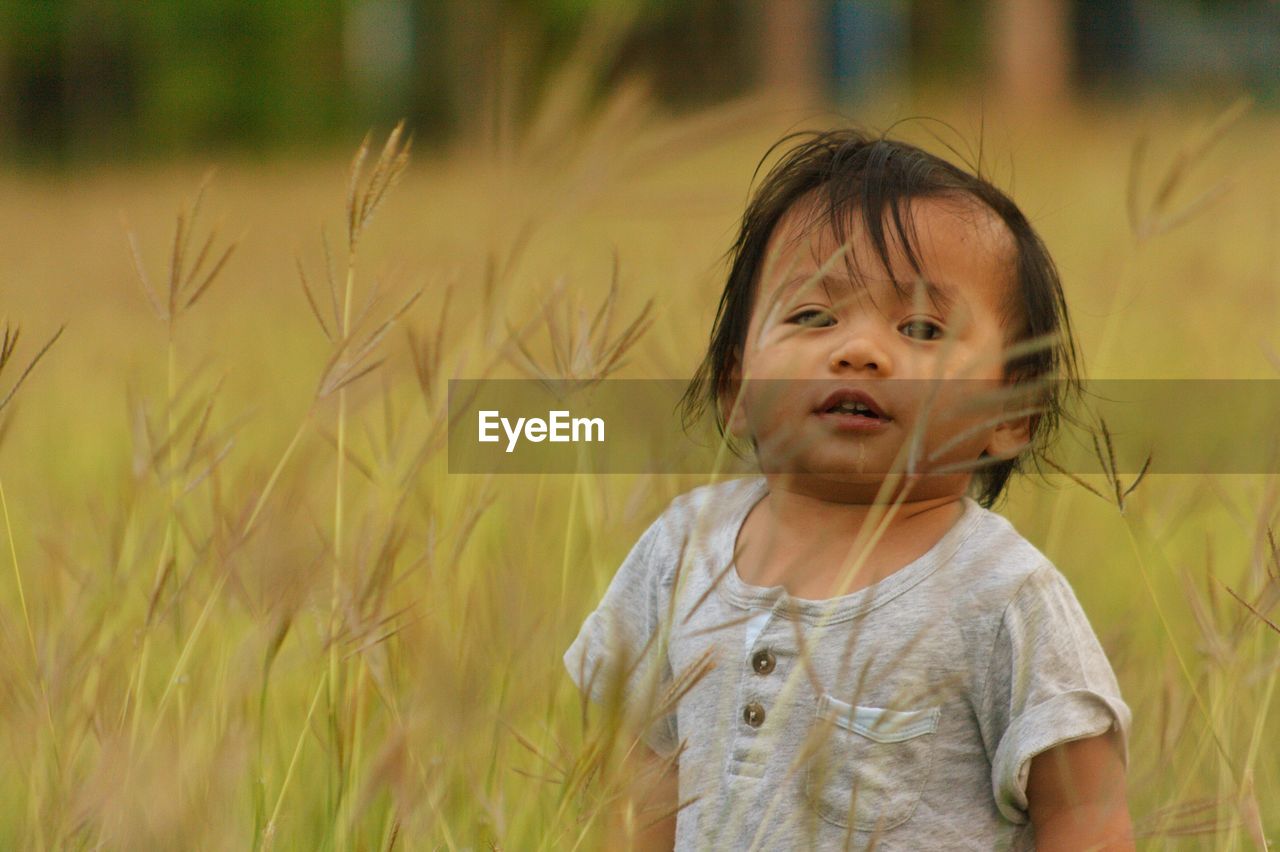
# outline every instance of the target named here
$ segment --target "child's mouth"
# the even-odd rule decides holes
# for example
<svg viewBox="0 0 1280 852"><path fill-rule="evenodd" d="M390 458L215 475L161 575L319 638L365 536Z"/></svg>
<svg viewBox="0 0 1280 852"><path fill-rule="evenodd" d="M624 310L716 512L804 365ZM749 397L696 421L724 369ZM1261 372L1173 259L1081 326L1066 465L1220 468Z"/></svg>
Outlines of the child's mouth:
<svg viewBox="0 0 1280 852"><path fill-rule="evenodd" d="M849 401L843 401L818 412L818 416L831 424L838 429L858 431L874 431L885 427L893 419L877 412L865 403Z"/></svg>

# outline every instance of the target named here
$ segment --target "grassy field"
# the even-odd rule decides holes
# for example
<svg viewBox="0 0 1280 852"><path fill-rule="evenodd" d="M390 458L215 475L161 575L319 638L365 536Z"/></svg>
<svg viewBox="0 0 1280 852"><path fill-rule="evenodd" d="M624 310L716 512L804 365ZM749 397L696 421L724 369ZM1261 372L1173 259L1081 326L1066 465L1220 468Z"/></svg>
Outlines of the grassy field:
<svg viewBox="0 0 1280 852"><path fill-rule="evenodd" d="M610 728L593 714L586 725L560 657L640 531L695 478L622 476L492 477L447 475L442 440L447 379L521 376L503 356L510 327L522 328L545 365L556 334L533 319L548 298L585 323L606 297L616 257L620 286L610 340L653 298L652 324L616 377L687 378L698 363L722 284L722 264L759 155L802 117L744 105L680 122L657 116L637 93L624 91L592 113L549 108L493 146L419 154L393 184L395 165L374 166L384 136L374 140L356 199L388 190L352 250L347 195L349 151L323 161L221 162L191 215L207 162L62 175L0 174L0 295L19 342L0 375L5 394L47 340L66 328L4 410L0 465L5 527L0 578L0 848L597 848L600 806L613 787ZM1150 476L1118 507L1066 479L1019 481L1003 510L1071 579L1113 662L1134 716L1129 799L1139 835L1155 848L1257 848L1280 835L1280 719L1274 694L1280 661L1278 621L1277 481L1265 476ZM985 124L982 159L1034 220L1061 265L1089 376L1113 378L1279 378L1280 325L1280 120L1258 109L1217 130L1210 123L1226 106L1151 105ZM927 109L955 125L904 124L900 134L934 149L977 142L977 114L958 105ZM173 300L169 296L178 211L189 241ZM1275 436L1236 433L1224 411L1221 440L1264 444ZM589 373L600 357L599 336L575 365ZM314 313L298 280L301 265L316 299ZM326 243L333 263L334 296L325 280ZM1135 147L1145 138L1138 179L1132 180ZM202 290L224 249L236 248ZM1084 479L1109 494L1102 474Z"/></svg>

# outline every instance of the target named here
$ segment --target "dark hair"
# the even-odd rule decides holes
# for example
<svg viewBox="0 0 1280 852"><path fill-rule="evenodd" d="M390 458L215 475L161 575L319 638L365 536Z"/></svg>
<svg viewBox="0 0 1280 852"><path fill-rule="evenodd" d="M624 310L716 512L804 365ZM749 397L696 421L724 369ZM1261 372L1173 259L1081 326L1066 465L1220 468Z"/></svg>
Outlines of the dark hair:
<svg viewBox="0 0 1280 852"><path fill-rule="evenodd" d="M1037 400L1041 412L1031 418L1031 445L1022 456L985 465L977 470L973 483L978 501L989 509L1002 494L1009 479L1028 455L1039 459L1065 411L1067 397L1079 390L1076 347L1058 272L1042 240L1013 201L977 171L971 173L913 145L854 129L789 134L773 146L761 161L761 167L780 146L791 145L756 190L744 214L738 236L728 252L730 267L705 355L680 402L686 429L696 423L710 403L720 436L725 437L726 425L720 403L732 389L732 367L742 354L768 243L782 217L802 199L818 201L810 227L830 225L842 243L849 223L859 216L886 271L892 267L886 224L891 223L893 240L902 247L912 267L920 272L909 202L920 198L970 199L993 211L1011 233L1015 247L1015 280L1002 311L1007 337L1014 342L1048 338L1046 345L1022 347L1005 365L1005 376L1014 381L1042 380L1044 389Z"/></svg>

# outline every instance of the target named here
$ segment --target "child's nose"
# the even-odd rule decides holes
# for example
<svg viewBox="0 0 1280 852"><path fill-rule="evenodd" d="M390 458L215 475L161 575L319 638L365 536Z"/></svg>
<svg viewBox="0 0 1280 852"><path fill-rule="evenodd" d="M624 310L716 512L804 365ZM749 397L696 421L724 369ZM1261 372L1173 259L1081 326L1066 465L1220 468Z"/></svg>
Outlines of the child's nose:
<svg viewBox="0 0 1280 852"><path fill-rule="evenodd" d="M888 350L872 331L864 328L842 336L839 343L830 355L830 366L832 370L839 372L850 370L861 371L872 371L879 375L886 375L891 372L892 366Z"/></svg>

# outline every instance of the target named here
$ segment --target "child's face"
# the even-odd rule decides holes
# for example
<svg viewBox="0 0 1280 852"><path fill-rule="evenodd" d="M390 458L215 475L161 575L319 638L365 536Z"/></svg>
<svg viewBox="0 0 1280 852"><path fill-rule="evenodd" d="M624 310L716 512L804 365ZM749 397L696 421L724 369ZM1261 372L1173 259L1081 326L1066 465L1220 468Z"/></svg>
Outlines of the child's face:
<svg viewBox="0 0 1280 852"><path fill-rule="evenodd" d="M830 225L807 227L808 209L802 201L778 223L768 249L742 359L733 372L735 383L747 379L739 404L729 417L729 427L737 436L754 438L762 471L817 475L823 479L869 487L878 486L890 471L935 472L916 481L916 495L962 493L981 454L1008 458L1027 442L1027 419L998 423L1005 402L993 403L990 395L1002 385L1005 336L1000 307L1014 284L1012 236L994 213L972 202L921 198L910 202L921 274L914 272L886 222L894 278L906 285L901 296L885 272L862 225L855 222L843 251ZM832 394L862 392L877 416L831 410Z"/></svg>

